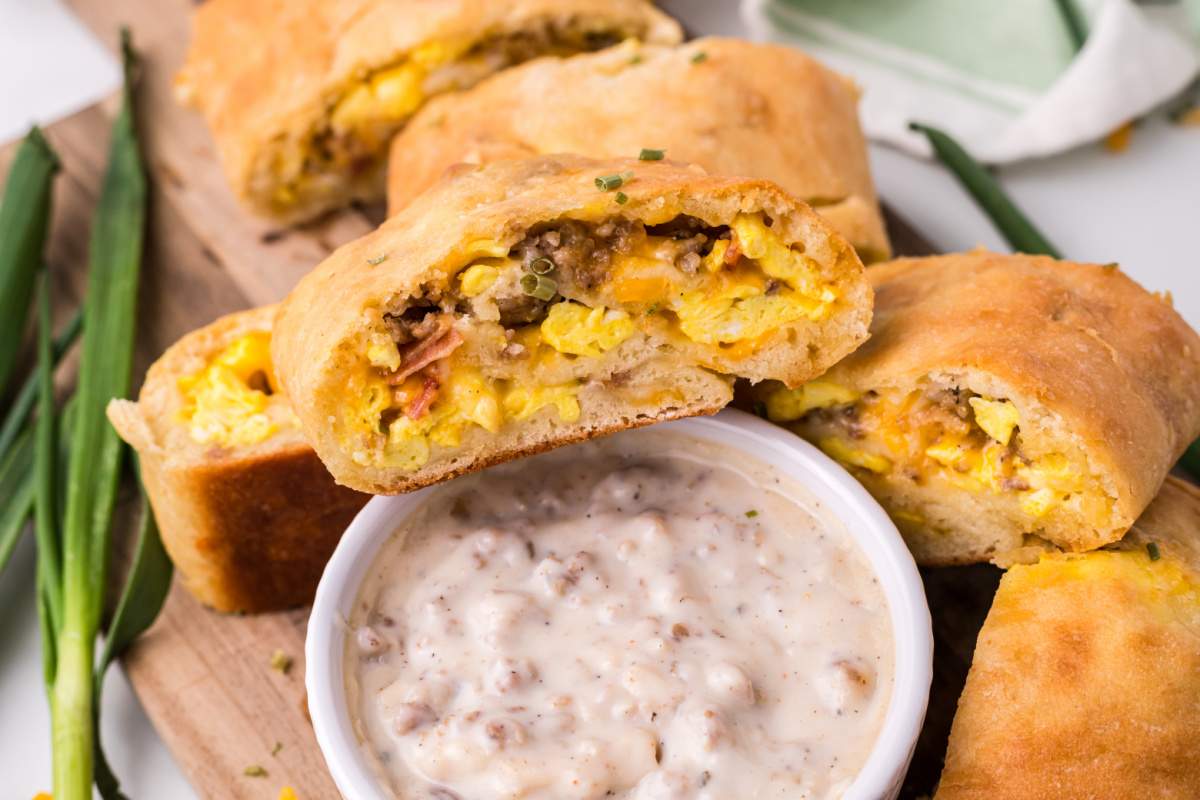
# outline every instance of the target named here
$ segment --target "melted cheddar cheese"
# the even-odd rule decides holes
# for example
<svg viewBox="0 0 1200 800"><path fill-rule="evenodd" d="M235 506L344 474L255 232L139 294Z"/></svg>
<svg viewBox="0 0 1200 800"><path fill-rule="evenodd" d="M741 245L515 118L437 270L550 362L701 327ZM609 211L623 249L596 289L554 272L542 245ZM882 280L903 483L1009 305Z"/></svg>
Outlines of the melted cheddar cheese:
<svg viewBox="0 0 1200 800"><path fill-rule="evenodd" d="M765 413L772 421L797 424L799 430L814 437L819 447L841 464L881 476L901 470L920 483L939 481L964 491L1012 495L1023 513L1036 520L1067 503L1077 503L1088 518L1102 518L1112 502L1085 491L1088 485L1085 469L1060 452L1029 457L1020 450L1020 410L1008 399L973 396L966 399L971 412L966 420L948 410L936 408L917 391L907 393L891 390L863 394L822 378L795 389L775 387L764 398ZM847 421L803 421L810 411L845 407Z"/></svg>
<svg viewBox="0 0 1200 800"><path fill-rule="evenodd" d="M1080 554L1047 552L1040 555L1036 564L1013 566L1005 576L1006 586L1015 591L1030 592L1040 588L1061 585L1068 582L1086 582L1094 584L1103 580L1112 581L1128 589L1137 590L1144 598L1156 600L1162 604L1159 610L1168 617L1183 609L1192 618L1200 607L1200 579L1169 553L1152 559L1144 548L1133 549L1099 550Z"/></svg>
<svg viewBox="0 0 1200 800"><path fill-rule="evenodd" d="M234 341L212 359L208 365L194 374L180 378L177 385L184 400L176 417L188 427L189 434L194 441L204 444L215 444L228 447L253 445L266 439L278 430L278 424L267 412L271 395L252 383L264 386L272 393L278 390L269 353L270 333L260 331L247 334Z"/></svg>

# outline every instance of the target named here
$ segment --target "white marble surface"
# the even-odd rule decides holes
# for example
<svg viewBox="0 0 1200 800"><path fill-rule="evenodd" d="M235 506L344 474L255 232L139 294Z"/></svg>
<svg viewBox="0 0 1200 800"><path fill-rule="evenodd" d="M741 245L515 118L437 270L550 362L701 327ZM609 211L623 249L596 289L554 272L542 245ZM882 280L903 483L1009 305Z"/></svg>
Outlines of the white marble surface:
<svg viewBox="0 0 1200 800"><path fill-rule="evenodd" d="M1005 169L1002 179L1013 195L1063 252L1083 260L1117 261L1149 289L1170 291L1189 322L1200 327L1200 259L1192 238L1200 221L1200 131L1151 121L1138 129L1129 150L1117 156L1093 146L1066 156ZM0 0L0 140L19 132L34 118L45 123L81 107L114 84L115 66L53 0ZM42 686L33 593L33 552L27 539L0 581L0 770L4 799L25 800L49 788L49 723ZM942 249L964 249L980 244L1003 250L1003 242L949 176L938 167L874 146L871 154L881 195ZM105 692L103 714L104 738L114 768L132 797L186 799L195 796L150 726L120 670L112 670ZM728 0L669 0L663 4L686 20L693 34L739 33L735 2Z"/></svg>

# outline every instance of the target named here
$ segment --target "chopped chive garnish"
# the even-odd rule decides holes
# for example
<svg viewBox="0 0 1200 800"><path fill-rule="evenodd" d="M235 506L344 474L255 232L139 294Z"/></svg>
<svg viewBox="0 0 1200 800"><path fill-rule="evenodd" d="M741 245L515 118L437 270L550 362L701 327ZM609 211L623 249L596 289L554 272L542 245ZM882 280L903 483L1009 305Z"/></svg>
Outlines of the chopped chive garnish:
<svg viewBox="0 0 1200 800"><path fill-rule="evenodd" d="M520 285L523 293L534 298L545 301L552 299L557 292L557 285L555 281L544 276L526 272L520 279Z"/></svg>
<svg viewBox="0 0 1200 800"><path fill-rule="evenodd" d="M616 189L623 185L624 181L623 177L618 174L611 174L598 177L595 180L596 187L603 191L611 191Z"/></svg>
<svg viewBox="0 0 1200 800"><path fill-rule="evenodd" d="M553 261L546 257L539 257L532 260L529 265L529 270L538 275L546 275L550 273L555 269L555 265Z"/></svg>
<svg viewBox="0 0 1200 800"><path fill-rule="evenodd" d="M764 419L768 418L767 408L765 403L761 401L756 401L753 406L753 410L756 415Z"/></svg>
<svg viewBox="0 0 1200 800"><path fill-rule="evenodd" d="M1156 561L1160 559L1161 555L1158 545L1154 542L1149 542L1146 546L1148 555L1151 561Z"/></svg>
<svg viewBox="0 0 1200 800"><path fill-rule="evenodd" d="M373 257L367 259L367 263L372 266L375 266L381 264L389 258L389 253L384 253L377 256Z"/></svg>
<svg viewBox="0 0 1200 800"><path fill-rule="evenodd" d="M645 313L648 315L656 314L659 308L659 303L654 303L649 306Z"/></svg>
<svg viewBox="0 0 1200 800"><path fill-rule="evenodd" d="M282 742L276 741L271 751L271 756L276 756L283 748Z"/></svg>
<svg viewBox="0 0 1200 800"><path fill-rule="evenodd" d="M639 154L639 160L644 161L655 161L662 160L665 156L665 150L663 149L642 148Z"/></svg>
<svg viewBox="0 0 1200 800"><path fill-rule="evenodd" d="M1113 270L1119 268L1119 262L1112 262L1101 265L1103 269L1109 270Z"/></svg>
<svg viewBox="0 0 1200 800"><path fill-rule="evenodd" d="M757 517L759 512L756 510L752 509L745 512L745 516L748 518L753 518Z"/></svg>
<svg viewBox="0 0 1200 800"><path fill-rule="evenodd" d="M703 62L708 59L708 54L704 51L699 51L692 56L691 61L694 64L698 64Z"/></svg>
<svg viewBox="0 0 1200 800"><path fill-rule="evenodd" d="M260 765L255 764L246 767L243 771L243 774L248 777L266 777L268 774L265 768Z"/></svg>
<svg viewBox="0 0 1200 800"><path fill-rule="evenodd" d="M642 54L635 54L630 58L629 63L631 65L636 65L642 63L643 59Z"/></svg>
<svg viewBox="0 0 1200 800"><path fill-rule="evenodd" d="M627 202L629 198L625 193L618 191L615 196L615 200L619 205L623 205Z"/></svg>

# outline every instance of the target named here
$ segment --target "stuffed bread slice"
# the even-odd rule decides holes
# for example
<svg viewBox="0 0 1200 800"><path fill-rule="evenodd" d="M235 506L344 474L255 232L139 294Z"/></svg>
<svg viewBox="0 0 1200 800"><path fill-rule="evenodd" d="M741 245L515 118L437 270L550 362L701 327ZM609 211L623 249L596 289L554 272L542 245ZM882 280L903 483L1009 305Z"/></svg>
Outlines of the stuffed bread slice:
<svg viewBox="0 0 1200 800"><path fill-rule="evenodd" d="M149 369L137 403L115 399L107 412L116 430L140 455L143 480L160 526L163 542L188 590L202 602L220 611L259 612L278 610L310 602L323 569L346 526L368 498L336 484L305 441L286 398L278 392L268 351L275 306L231 314L180 339Z"/></svg>
<svg viewBox="0 0 1200 800"><path fill-rule="evenodd" d="M853 249L811 210L768 182L708 176L698 169L665 162L597 161L575 156L554 156L468 168L436 186L374 233L341 248L301 282L281 307L271 350L307 436L335 478L348 486L377 493L401 492L497 462L619 429L718 410L730 400L733 375L797 384L822 372L865 339L872 294Z"/></svg>
<svg viewBox="0 0 1200 800"><path fill-rule="evenodd" d="M1154 495L1171 465L1200 431L1200 339L1163 298L1147 292L1115 268L977 251L928 259L903 259L867 271L877 295L870 342L822 378L796 391L766 389L758 396L769 418L784 423L851 469L892 515L919 563L936 565L1000 560L1031 537L1070 550L1088 550L1119 539Z"/></svg>
<svg viewBox="0 0 1200 800"><path fill-rule="evenodd" d="M386 150L390 138L429 97L470 86L495 71L538 56L563 55L599 49L630 37L667 44L680 41L680 27L645 0L208 0L195 12L193 44L176 84L181 98L199 109L208 121L233 191L256 212L286 222L299 222L355 199L375 200L383 196Z"/></svg>
<svg viewBox="0 0 1200 800"><path fill-rule="evenodd" d="M768 178L813 207L854 245L866 263L888 257L889 246L869 169L866 145L857 118L858 92L849 81L793 48L708 37L678 48L627 42L616 48L568 59L542 59L495 75L467 92L444 96L428 104L394 140L391 149L388 187L389 211L395 214L457 161L476 163L548 153L573 152L596 157L632 157L645 148L662 150L673 160L698 164L714 174Z"/></svg>
<svg viewBox="0 0 1200 800"><path fill-rule="evenodd" d="M935 800L1090 800L1094 798L1158 798L1176 800L1200 797L1200 740L1195 727L1200 715L1200 490L1169 477L1161 492L1121 543L1089 554L1046 554L1037 564L1013 566L1004 576L980 636L952 729L944 769Z"/></svg>

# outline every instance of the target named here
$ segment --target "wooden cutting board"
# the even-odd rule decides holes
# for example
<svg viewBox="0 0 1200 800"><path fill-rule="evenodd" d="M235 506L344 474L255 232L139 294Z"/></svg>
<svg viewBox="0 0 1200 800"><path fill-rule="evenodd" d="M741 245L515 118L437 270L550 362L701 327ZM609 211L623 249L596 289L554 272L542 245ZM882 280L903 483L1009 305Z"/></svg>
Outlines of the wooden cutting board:
<svg viewBox="0 0 1200 800"><path fill-rule="evenodd" d="M181 335L229 311L276 301L333 248L375 227L381 212L354 209L300 230L282 230L246 215L235 203L221 175L211 141L199 117L174 103L171 82L187 47L190 0L69 0L69 4L108 45L115 46L118 26L129 23L144 64L138 105L146 158L152 178L151 221L143 279L136 375ZM315 742L305 708L303 646L308 609L250 617L223 616L202 608L176 583L159 620L124 659L124 667L146 711L200 796L236 800L275 798L282 786L293 786L301 800L338 797ZM904 797L929 794L940 768L950 721L979 628L995 587L997 572L989 568L931 571L925 578L935 610L937 664L931 712ZM56 188L53 234L48 259L54 273L60 314L79 304L84 283L88 227L106 159L108 129L115 107L111 101L92 106L50 127L47 134L65 163ZM930 248L893 216L893 236L899 253L923 254ZM294 659L286 674L270 666L276 650ZM14 147L0 149L0 168L7 169ZM245 776L246 766L264 766L266 777Z"/></svg>

